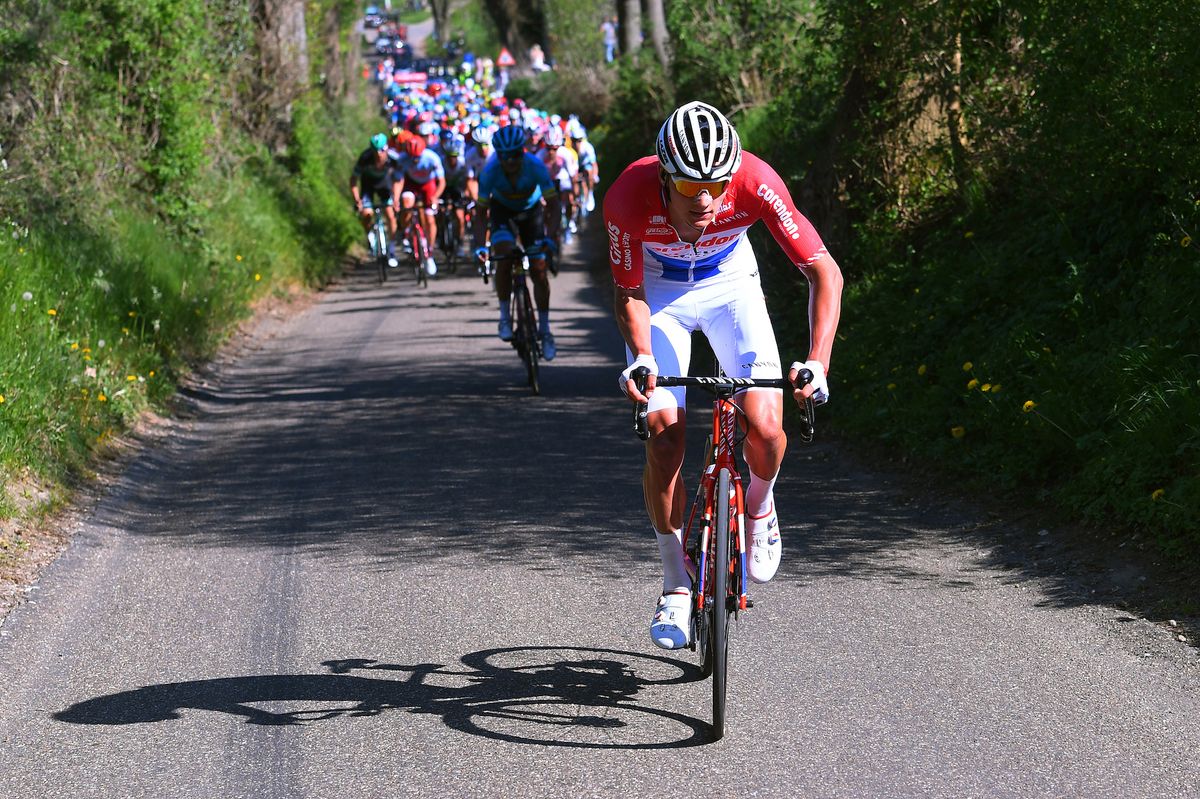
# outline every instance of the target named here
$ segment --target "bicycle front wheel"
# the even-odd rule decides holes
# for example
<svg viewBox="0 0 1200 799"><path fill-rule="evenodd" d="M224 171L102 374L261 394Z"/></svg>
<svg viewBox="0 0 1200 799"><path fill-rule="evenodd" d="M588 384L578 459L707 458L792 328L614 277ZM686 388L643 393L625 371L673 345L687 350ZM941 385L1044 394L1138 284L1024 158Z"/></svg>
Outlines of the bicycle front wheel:
<svg viewBox="0 0 1200 799"><path fill-rule="evenodd" d="M412 252L411 256L416 282L419 287L426 287L428 282L427 278L423 230L419 227L419 223L414 223L409 233L409 241Z"/></svg>
<svg viewBox="0 0 1200 799"><path fill-rule="evenodd" d="M730 576L731 504L730 500L731 480L728 469L721 469L718 475L717 490L714 502L714 510L716 514L713 579L712 637L713 675L713 720L712 725L714 741L724 737L726 714L728 643L730 627L729 621L733 612L730 600L729 582Z"/></svg>
<svg viewBox="0 0 1200 799"><path fill-rule="evenodd" d="M526 367L528 385L536 396L540 394L539 370L538 365L539 350L537 339L537 328L528 287L523 282L513 289L516 302L516 313L514 321L518 328L517 335L520 343L518 348Z"/></svg>
<svg viewBox="0 0 1200 799"><path fill-rule="evenodd" d="M386 280L388 252L388 242L386 228L386 224L382 222L377 222L375 240L378 251L376 254L376 260L378 272L378 282L381 286Z"/></svg>

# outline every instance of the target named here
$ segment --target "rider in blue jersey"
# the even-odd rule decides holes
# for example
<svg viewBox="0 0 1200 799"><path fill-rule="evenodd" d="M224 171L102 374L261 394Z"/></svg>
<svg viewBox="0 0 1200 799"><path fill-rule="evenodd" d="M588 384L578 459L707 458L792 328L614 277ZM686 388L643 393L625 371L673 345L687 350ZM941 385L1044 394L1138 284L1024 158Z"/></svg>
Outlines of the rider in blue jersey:
<svg viewBox="0 0 1200 799"><path fill-rule="evenodd" d="M490 230L497 266L495 280L500 309L499 337L508 342L513 336L509 306L512 286L511 261L503 257L512 252L516 231L525 250L539 244L552 251L560 220L560 208L557 188L544 164L536 157L525 152L525 132L520 126L510 125L499 130L493 137L495 155L486 162L479 176L479 191L473 229L476 253L482 259L487 252L483 245L486 230ZM550 287L545 257L533 256L530 260L543 354L547 361L553 359L557 351L549 326Z"/></svg>

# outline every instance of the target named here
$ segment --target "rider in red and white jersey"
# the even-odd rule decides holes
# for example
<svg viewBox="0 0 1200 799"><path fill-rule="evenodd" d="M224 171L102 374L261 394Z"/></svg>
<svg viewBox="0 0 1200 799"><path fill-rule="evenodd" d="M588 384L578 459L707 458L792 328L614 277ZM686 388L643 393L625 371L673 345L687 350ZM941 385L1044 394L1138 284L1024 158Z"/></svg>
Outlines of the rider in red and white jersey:
<svg viewBox="0 0 1200 799"><path fill-rule="evenodd" d="M651 639L663 649L688 645L691 584L681 543L686 497L680 474L684 453L685 406L683 388L655 390L653 377L660 372L687 375L692 330L705 333L725 373L732 377L780 378L783 370L761 287L757 262L745 232L761 218L787 256L809 280L810 347L807 362L792 364L788 376L794 380L801 366L813 372L815 380L794 395L828 401L827 372L840 313L842 275L810 222L798 211L780 177L763 161L742 149L735 129L717 109L696 101L674 111L659 131L655 155L633 162L604 196L604 213L615 292L613 312L627 345L627 364L618 382L632 401L648 401L650 431L643 485L664 569L663 589L651 625ZM782 425L782 391L752 388L739 400L748 424L743 454L752 476L744 499L752 543L748 565L752 580L770 581L779 565L781 546L772 492L787 444ZM629 375L637 366L648 366L652 376L643 397Z"/></svg>

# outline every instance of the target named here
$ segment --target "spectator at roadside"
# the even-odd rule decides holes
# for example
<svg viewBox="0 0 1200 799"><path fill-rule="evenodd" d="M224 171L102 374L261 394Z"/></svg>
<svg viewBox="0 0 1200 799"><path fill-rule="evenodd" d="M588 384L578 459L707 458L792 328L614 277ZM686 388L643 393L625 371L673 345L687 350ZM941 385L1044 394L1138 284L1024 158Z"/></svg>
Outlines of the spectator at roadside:
<svg viewBox="0 0 1200 799"><path fill-rule="evenodd" d="M614 59L615 51L618 41L617 32L618 18L614 16L603 21L600 27L603 39L603 43L605 48L605 61L611 63Z"/></svg>
<svg viewBox="0 0 1200 799"><path fill-rule="evenodd" d="M536 72L546 71L550 68L546 65L544 49L538 43L534 43L530 48L529 53L531 68Z"/></svg>

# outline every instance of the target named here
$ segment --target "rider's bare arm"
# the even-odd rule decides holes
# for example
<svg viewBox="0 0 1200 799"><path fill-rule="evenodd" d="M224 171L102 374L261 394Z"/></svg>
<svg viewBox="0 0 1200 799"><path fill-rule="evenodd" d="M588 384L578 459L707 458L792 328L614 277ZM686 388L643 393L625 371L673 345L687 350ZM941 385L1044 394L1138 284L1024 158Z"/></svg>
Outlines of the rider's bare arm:
<svg viewBox="0 0 1200 799"><path fill-rule="evenodd" d="M652 355L650 313L643 286L632 288L626 288L614 283L614 316L619 330L634 356ZM645 402L648 398L638 391L632 380L628 380L625 390L632 401ZM655 376L651 375L647 384L646 396L653 392L655 385Z"/></svg>
<svg viewBox="0 0 1200 799"><path fill-rule="evenodd" d="M809 302L810 345L808 359L820 361L828 374L830 366L831 353L840 316L842 290L844 281L839 266L829 252L823 252L812 263L801 265L800 269L810 283Z"/></svg>

